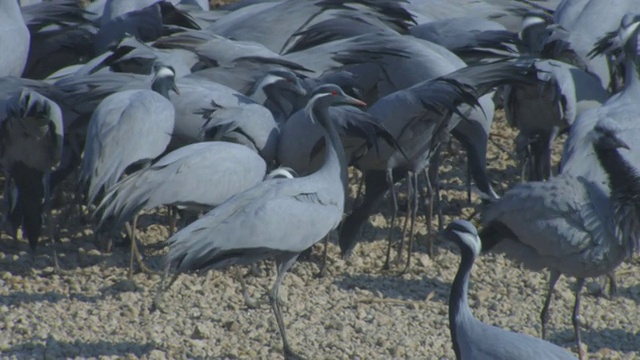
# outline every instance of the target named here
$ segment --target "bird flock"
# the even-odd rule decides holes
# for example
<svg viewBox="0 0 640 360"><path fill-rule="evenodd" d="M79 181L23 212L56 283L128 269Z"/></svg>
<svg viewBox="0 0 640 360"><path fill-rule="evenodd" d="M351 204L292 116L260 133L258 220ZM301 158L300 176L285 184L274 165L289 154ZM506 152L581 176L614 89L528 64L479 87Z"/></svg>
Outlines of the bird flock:
<svg viewBox="0 0 640 360"><path fill-rule="evenodd" d="M71 188L63 213L92 223L99 244L120 241L122 231L131 245L129 271L164 272L154 306L158 305L168 276L274 260L278 273L269 297L286 359L304 358L289 344L278 293L288 269L315 244L325 240L323 270L332 233L336 229L341 256L352 257L370 215L376 212L387 194L392 204L385 269L400 266L400 276L410 270L418 213L427 217L429 255L438 236L460 247L461 264L451 287L449 306L451 345L459 359L586 359L580 336L580 298L585 279L606 276L615 294L615 269L640 249L640 48L640 1L620 0L613 7L604 1L410 0L242 0L211 10L207 1L103 0L81 5L74 0L55 0L22 4L15 0L0 1L0 169L3 175L2 230L14 239L25 238L34 257L43 245L53 248L67 217L52 215L52 197ZM466 297L474 260L487 251L500 253L533 271L549 271L549 285L540 316L541 338L511 332L477 321ZM476 190L481 199L477 219L458 219L443 225L439 174L442 150L454 139L466 150L469 196ZM519 132L512 144L521 161L520 182L499 195L487 170L487 145L496 109L503 109L507 120ZM562 274L576 279L573 322L576 355L545 340L554 286ZM165 206L169 209L166 263L163 269L149 269L135 237L139 212ZM393 240L398 214L398 182L406 182L408 236ZM560 164L553 164L551 153L558 137L567 134ZM359 184L350 183L349 168L362 173ZM359 199L349 198L349 186L357 186ZM439 232L431 226L433 216L438 216Z"/></svg>

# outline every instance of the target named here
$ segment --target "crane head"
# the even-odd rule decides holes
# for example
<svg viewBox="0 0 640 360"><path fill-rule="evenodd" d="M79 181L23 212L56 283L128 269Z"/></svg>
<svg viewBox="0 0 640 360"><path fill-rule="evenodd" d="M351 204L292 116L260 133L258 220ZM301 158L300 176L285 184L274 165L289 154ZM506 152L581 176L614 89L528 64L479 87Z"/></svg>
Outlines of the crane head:
<svg viewBox="0 0 640 360"><path fill-rule="evenodd" d="M629 145L620 138L619 135L622 131L621 127L615 120L608 118L602 118L597 123L592 132L594 146L597 146L603 149L614 149L621 148L630 149Z"/></svg>
<svg viewBox="0 0 640 360"><path fill-rule="evenodd" d="M481 251L482 244L476 228L472 223L466 220L457 219L457 220L452 221L442 233L443 236L449 240L455 242L460 247L463 252L467 249L467 250L471 251L474 257L478 256Z"/></svg>

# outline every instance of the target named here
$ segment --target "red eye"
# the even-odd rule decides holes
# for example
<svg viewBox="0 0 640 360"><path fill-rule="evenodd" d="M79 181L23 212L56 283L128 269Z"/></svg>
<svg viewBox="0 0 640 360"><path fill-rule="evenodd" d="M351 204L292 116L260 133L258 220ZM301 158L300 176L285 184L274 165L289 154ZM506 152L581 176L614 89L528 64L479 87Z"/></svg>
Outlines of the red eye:
<svg viewBox="0 0 640 360"><path fill-rule="evenodd" d="M336 96L338 94L337 91L333 91L332 90L331 95Z"/></svg>

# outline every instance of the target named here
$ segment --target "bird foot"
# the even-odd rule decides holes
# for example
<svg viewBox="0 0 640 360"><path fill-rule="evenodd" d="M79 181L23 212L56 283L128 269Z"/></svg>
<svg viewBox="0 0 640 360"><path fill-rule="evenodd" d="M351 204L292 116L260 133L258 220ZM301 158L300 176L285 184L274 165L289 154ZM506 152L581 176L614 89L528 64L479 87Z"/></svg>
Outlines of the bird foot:
<svg viewBox="0 0 640 360"><path fill-rule="evenodd" d="M284 352L284 356L285 360L304 360L305 358L298 354L294 352L290 349L285 349Z"/></svg>
<svg viewBox="0 0 640 360"><path fill-rule="evenodd" d="M408 273L409 273L410 269L410 266L406 265L408 266L405 266L403 270L399 272L396 276L399 277L401 277Z"/></svg>
<svg viewBox="0 0 640 360"><path fill-rule="evenodd" d="M160 273L156 271L152 270L148 267L140 260L138 263L138 269L137 273L141 273L140 272L144 273L148 275L160 275ZM133 274L133 272L131 268L128 274L128 278L131 278Z"/></svg>
<svg viewBox="0 0 640 360"><path fill-rule="evenodd" d="M326 266L322 266L320 270L315 274L314 278L318 279L325 278L328 274L328 272Z"/></svg>
<svg viewBox="0 0 640 360"><path fill-rule="evenodd" d="M73 273L70 271L64 270L59 266L58 257L57 259L57 254L54 250L53 256L54 266L54 273L58 275L70 275Z"/></svg>
<svg viewBox="0 0 640 360"><path fill-rule="evenodd" d="M390 262L388 255L387 258L384 262L384 265L382 265L382 270L387 271L387 270L391 270L391 260Z"/></svg>
<svg viewBox="0 0 640 360"><path fill-rule="evenodd" d="M138 272L142 272L149 275L160 275L160 273L150 269L150 268L146 266L142 259L142 257L137 247L134 247L133 254L135 259L138 266ZM128 274L128 278L131 279L133 275L133 270L130 266Z"/></svg>

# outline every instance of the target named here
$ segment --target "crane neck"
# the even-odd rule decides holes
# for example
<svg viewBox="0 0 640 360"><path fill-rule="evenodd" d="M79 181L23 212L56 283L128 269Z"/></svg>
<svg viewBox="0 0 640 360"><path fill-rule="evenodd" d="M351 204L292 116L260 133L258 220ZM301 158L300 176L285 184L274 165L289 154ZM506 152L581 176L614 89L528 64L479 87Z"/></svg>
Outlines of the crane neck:
<svg viewBox="0 0 640 360"><path fill-rule="evenodd" d="M248 93L247 96L257 103L260 104L264 104L268 97L268 95L266 91L266 87L277 82L281 78L268 74L259 80L255 82L254 86L252 88Z"/></svg>
<svg viewBox="0 0 640 360"><path fill-rule="evenodd" d="M471 250L465 247L461 247L461 260L458 271L455 277L450 294L449 301L449 324L454 351L457 359L461 359L461 352L457 334L458 327L464 322L473 318L471 311L468 304L468 284L471 271L475 258Z"/></svg>
<svg viewBox="0 0 640 360"><path fill-rule="evenodd" d="M169 92L171 88L174 81L174 79L169 77L157 77L155 78L154 78L151 85L151 89L164 97L168 99L170 99L169 94Z"/></svg>
<svg viewBox="0 0 640 360"><path fill-rule="evenodd" d="M614 213L614 217L617 226L616 229L618 237L622 236L622 243L630 255L635 250L640 250L638 247L640 239L640 177L637 170L624 159L617 149L602 148L594 144L595 151L601 165L607 174L611 191L610 197L613 205Z"/></svg>
<svg viewBox="0 0 640 360"><path fill-rule="evenodd" d="M625 67L624 86L623 93L629 93L634 94L640 93L640 57L636 54L626 53L626 59L624 63Z"/></svg>
<svg viewBox="0 0 640 360"><path fill-rule="evenodd" d="M323 127L325 134L325 158L323 164L317 173L327 176L331 176L338 175L346 194L348 182L346 157L344 149L334 123L331 119L328 106L318 106L312 105L309 114L314 122L318 123Z"/></svg>
<svg viewBox="0 0 640 360"><path fill-rule="evenodd" d="M20 9L20 6L17 0L2 0L0 3L0 18L13 20L17 18L19 21L23 20Z"/></svg>

